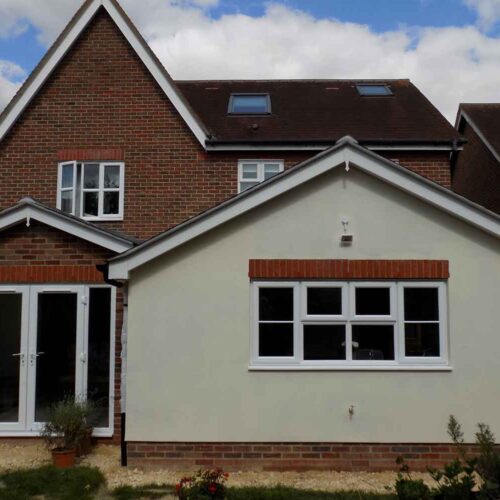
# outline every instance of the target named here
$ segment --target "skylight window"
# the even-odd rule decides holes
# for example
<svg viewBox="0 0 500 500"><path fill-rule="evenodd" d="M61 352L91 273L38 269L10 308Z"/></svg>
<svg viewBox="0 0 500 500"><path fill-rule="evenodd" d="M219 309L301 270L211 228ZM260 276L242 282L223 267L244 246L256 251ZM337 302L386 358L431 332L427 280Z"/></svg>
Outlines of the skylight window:
<svg viewBox="0 0 500 500"><path fill-rule="evenodd" d="M269 94L232 94L230 98L228 112L231 114L269 114L271 111L271 106Z"/></svg>
<svg viewBox="0 0 500 500"><path fill-rule="evenodd" d="M357 90L361 96L375 97L380 96L389 96L393 95L391 89L388 85L384 84L357 84L356 86Z"/></svg>

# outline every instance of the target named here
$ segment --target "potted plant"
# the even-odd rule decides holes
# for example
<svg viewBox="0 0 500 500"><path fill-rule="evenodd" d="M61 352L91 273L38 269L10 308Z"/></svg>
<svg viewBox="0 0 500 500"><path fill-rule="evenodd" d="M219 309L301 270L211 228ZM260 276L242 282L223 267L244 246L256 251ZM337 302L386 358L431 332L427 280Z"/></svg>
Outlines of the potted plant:
<svg viewBox="0 0 500 500"><path fill-rule="evenodd" d="M44 439L51 450L54 464L56 467L63 468L72 467L75 462L75 457L78 449L89 436L90 422L92 410L92 403L69 396L63 399L52 406L47 420L42 430L41 435Z"/></svg>

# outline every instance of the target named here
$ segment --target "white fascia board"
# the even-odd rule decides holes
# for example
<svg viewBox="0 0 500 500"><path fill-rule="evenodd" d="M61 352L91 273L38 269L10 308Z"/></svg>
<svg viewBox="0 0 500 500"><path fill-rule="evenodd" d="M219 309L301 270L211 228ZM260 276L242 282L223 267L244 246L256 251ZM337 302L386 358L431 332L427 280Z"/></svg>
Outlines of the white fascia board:
<svg viewBox="0 0 500 500"><path fill-rule="evenodd" d="M427 180L422 177L359 146L349 144L311 161L305 167L286 173L281 177L276 177L275 181L258 188L239 199L204 215L169 234L161 235L126 255L111 260L109 264L109 278L114 279L128 279L130 271L206 232L294 188L299 185L341 165L350 165L378 178L434 206L495 236L500 238L500 217L469 202L460 196Z"/></svg>
<svg viewBox="0 0 500 500"><path fill-rule="evenodd" d="M0 232L21 222L26 222L28 225L32 219L49 226L90 242L117 253L121 253L131 248L134 244L84 225L65 219L42 209L32 206L25 206L8 212L0 217Z"/></svg>
<svg viewBox="0 0 500 500"><path fill-rule="evenodd" d="M58 44L53 53L38 71L32 82L25 88L21 90L21 94L13 98L17 101L3 118L0 124L0 141L4 137L65 55L92 19L102 5L106 10L152 75L204 148L207 137L206 134L190 110L183 101L179 93L164 74L164 69L159 67L159 63L149 53L111 0L95 0L90 2L86 9L80 13L77 20L70 30Z"/></svg>
<svg viewBox="0 0 500 500"><path fill-rule="evenodd" d="M481 140L490 151L497 161L500 163L500 156L495 149L491 144L486 138L470 117L465 111L461 110L457 122L458 127L462 119L466 121Z"/></svg>

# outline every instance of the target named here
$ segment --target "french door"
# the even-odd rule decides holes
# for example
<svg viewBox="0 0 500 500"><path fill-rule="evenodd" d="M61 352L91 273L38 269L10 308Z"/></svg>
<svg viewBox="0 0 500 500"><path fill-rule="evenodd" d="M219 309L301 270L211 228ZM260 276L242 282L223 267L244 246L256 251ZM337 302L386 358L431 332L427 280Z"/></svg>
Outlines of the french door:
<svg viewBox="0 0 500 500"><path fill-rule="evenodd" d="M17 432L35 433L39 431L52 405L65 397L85 398L91 392L99 397L100 424L103 429L109 428L111 423L112 371L113 291L108 287L92 287L80 285L35 285L11 287L0 286L0 433Z"/></svg>

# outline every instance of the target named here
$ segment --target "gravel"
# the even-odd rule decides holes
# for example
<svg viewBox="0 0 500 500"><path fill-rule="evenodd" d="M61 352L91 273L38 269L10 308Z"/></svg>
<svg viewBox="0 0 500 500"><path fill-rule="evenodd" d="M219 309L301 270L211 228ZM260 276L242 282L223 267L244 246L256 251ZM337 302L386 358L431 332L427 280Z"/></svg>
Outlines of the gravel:
<svg viewBox="0 0 500 500"><path fill-rule="evenodd" d="M393 486L397 474L393 472L382 472L376 473L360 472L310 471L308 472L234 472L229 475L228 486L271 486L282 485L304 489L311 489L327 491L356 490L371 492L386 492L386 486ZM124 468L120 466L120 450L118 446L100 445L94 448L92 454L82 460L80 464L98 467L104 474L110 488L122 485L128 485L135 486L147 484L176 484L181 477L194 471L188 471L183 472L167 470L143 470L135 468ZM0 472L16 469L37 467L49 463L51 459L50 454L41 443L30 443L28 444L0 444ZM411 477L424 479L427 483L431 484L429 475L421 473L414 473Z"/></svg>

